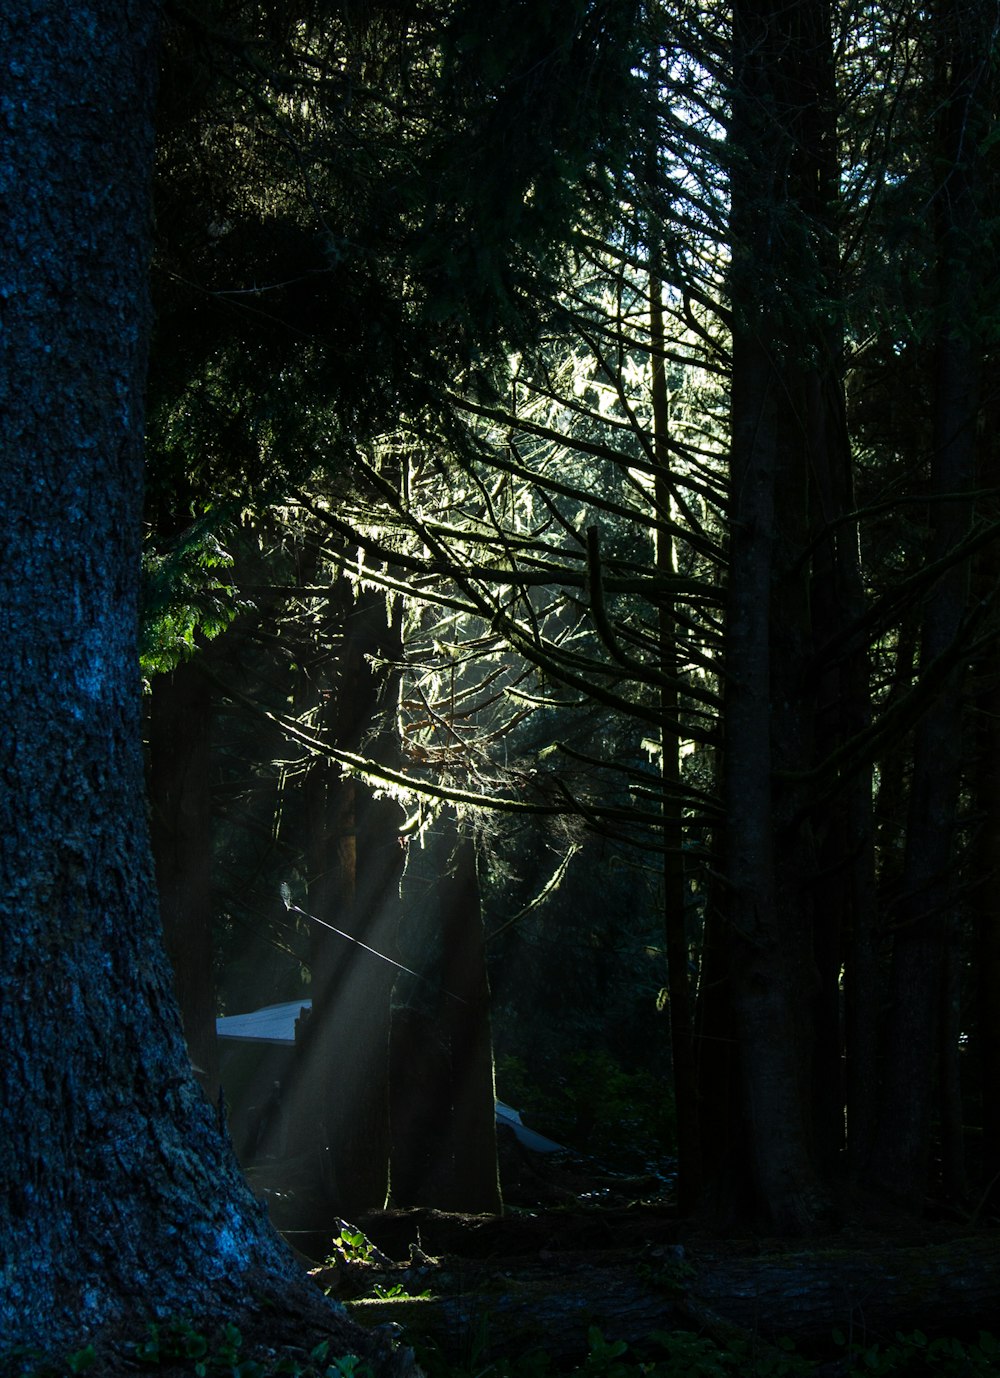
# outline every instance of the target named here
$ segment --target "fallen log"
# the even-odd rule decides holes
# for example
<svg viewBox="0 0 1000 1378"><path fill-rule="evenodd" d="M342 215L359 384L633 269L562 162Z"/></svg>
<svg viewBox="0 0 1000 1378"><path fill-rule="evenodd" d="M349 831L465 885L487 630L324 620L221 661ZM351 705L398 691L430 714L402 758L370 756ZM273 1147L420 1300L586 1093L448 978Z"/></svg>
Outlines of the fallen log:
<svg viewBox="0 0 1000 1378"><path fill-rule="evenodd" d="M992 1234L909 1248L880 1247L875 1249L807 1251L752 1258L719 1257L699 1265L691 1296L745 1329L771 1336L788 1335L803 1347L825 1343L835 1328L862 1345L893 1338L898 1330L957 1335L981 1328L1000 1330L1000 1240Z"/></svg>
<svg viewBox="0 0 1000 1378"><path fill-rule="evenodd" d="M580 1359L587 1353L589 1328L596 1326L607 1341L623 1340L633 1348L642 1345L653 1331L679 1324L666 1298L640 1286L621 1269L586 1268L583 1272L497 1278L453 1294L443 1291L421 1298L359 1299L347 1305L363 1324L400 1326L405 1342L420 1349L429 1344L452 1363L480 1365L494 1358L543 1350L555 1361Z"/></svg>
<svg viewBox="0 0 1000 1378"><path fill-rule="evenodd" d="M727 1345L736 1340L765 1347L789 1338L803 1354L832 1354L836 1331L860 1348L893 1340L897 1332L974 1336L979 1329L1000 1331L1000 1242L993 1234L916 1247L806 1250L760 1254L685 1253L677 1246L659 1247L641 1256L575 1253L504 1265L502 1261L421 1258L419 1264L384 1274L383 1286L429 1291L429 1296L356 1300L350 1305L366 1324L400 1324L409 1339L429 1341L454 1360L480 1359L544 1349L556 1360L576 1358L586 1352L589 1327L597 1327L608 1342L620 1340L641 1351L655 1330L689 1329Z"/></svg>

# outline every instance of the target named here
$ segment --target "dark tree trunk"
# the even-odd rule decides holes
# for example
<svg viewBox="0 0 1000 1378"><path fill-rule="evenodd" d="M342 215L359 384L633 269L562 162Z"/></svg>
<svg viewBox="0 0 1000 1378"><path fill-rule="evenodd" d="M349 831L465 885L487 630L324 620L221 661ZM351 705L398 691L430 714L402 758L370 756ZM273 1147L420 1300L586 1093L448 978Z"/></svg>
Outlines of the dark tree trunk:
<svg viewBox="0 0 1000 1378"><path fill-rule="evenodd" d="M956 918L956 820L962 773L962 666L960 661L944 678L916 729L901 897L894 916L889 1025L879 1128L874 1151L874 1175L889 1190L916 1205L926 1193L940 1021L941 970ZM987 7L944 0L938 12L939 114L934 151L937 165L947 171L936 197L936 346L934 364L934 425L930 488L930 561L945 560L960 546L971 525L971 499L960 498L974 487L981 359L976 281L981 163L978 148L989 108L982 55L994 19ZM921 632L920 671L925 677L955 651L969 607L970 561L953 559L926 598Z"/></svg>
<svg viewBox="0 0 1000 1378"><path fill-rule="evenodd" d="M817 757L817 699L809 551L816 466L835 462L827 409L811 400L836 364L822 357L816 307L833 293L818 246L828 227L816 217L835 151L828 146L831 90L829 14L823 0L798 0L791 5L739 0L733 11L734 83L730 129L733 350L729 591L725 653L724 803L726 844L724 913L730 929L730 978L756 1211L778 1230L810 1229L828 1205L815 1158L815 1016L831 1020L829 1003L816 1006L823 988L814 945L816 843L813 800L804 782ZM825 962L826 992L839 965L836 933L835 954Z"/></svg>
<svg viewBox="0 0 1000 1378"><path fill-rule="evenodd" d="M396 970L361 946L392 956L398 922L398 885L403 856L398 839L401 811L390 799L374 800L369 789L322 758L313 765L307 782L310 943L313 1006L300 1043L291 1095L294 1152L310 1154L316 1162L315 1185L325 1189L329 1214L350 1215L384 1204L388 1187L388 1064L390 1001ZM378 675L368 657L400 658L398 612L390 617L383 596L365 590L355 601L345 582L342 638L324 726L334 746L368 753L392 765L393 738L381 718L392 715L397 675ZM328 923L359 942L330 931Z"/></svg>
<svg viewBox="0 0 1000 1378"><path fill-rule="evenodd" d="M400 944L404 962L423 978L401 975L394 994L390 1048L391 1203L397 1206L428 1205L450 1210L495 1213L501 1209L497 1156L490 1001L480 896L473 843L443 817L430 826L422 840L411 842L403 884L403 912Z"/></svg>
<svg viewBox="0 0 1000 1378"><path fill-rule="evenodd" d="M971 782L972 810L979 823L970 868L974 883L969 899L973 922L972 949L974 972L974 1035L970 1050L976 1075L982 1127L982 1148L978 1166L984 1201L994 1211L1000 1198L1000 1075L1000 891L996 885L1000 860L1000 639L994 638L976 665L978 682L975 700L975 750ZM978 487L996 487L996 477L1000 472L1000 399L994 398L989 411L988 434ZM995 596L1000 580L996 550L983 554L976 569L976 596L985 601ZM997 506L994 500L981 515L997 520Z"/></svg>
<svg viewBox="0 0 1000 1378"><path fill-rule="evenodd" d="M1000 1080L1000 910L997 874L1000 863L1000 645L987 657L990 681L980 698L981 714L978 730L975 801L982 818L975 855L974 872L978 884L973 896L975 926L974 941L976 1010L974 1050L979 1082L982 1134L981 1179L992 1209L1000 1199L1000 1096L996 1095Z"/></svg>
<svg viewBox="0 0 1000 1378"><path fill-rule="evenodd" d="M693 1017L686 916L686 895L683 845L684 831L680 798L681 766L677 724L680 719L679 665L675 608L665 593L658 612L659 669L672 682L659 691L663 722L660 735L661 755L664 932L668 971L671 1066L676 1111L678 1172L677 1191L678 1209L684 1214L697 1202L701 1189L701 1150L693 1037ZM654 501L657 518L665 522L671 519L671 493L668 390L664 364L666 342L658 248L653 248L650 281L650 340L653 351L651 389L654 454L657 466ZM666 588L677 572L673 539L662 529L656 533L654 565ZM655 155L651 160L656 178Z"/></svg>
<svg viewBox="0 0 1000 1378"><path fill-rule="evenodd" d="M151 836L165 945L174 975L174 984L189 1052L202 1085L213 1104L219 1094L219 1069L215 1027L216 1007L213 975L212 832L210 773L212 703L210 684L196 664L183 663L170 673L157 676L153 681L149 722L149 783Z"/></svg>
<svg viewBox="0 0 1000 1378"><path fill-rule="evenodd" d="M729 976L729 935L719 891L721 866L715 866L709 884L695 1011L696 1070L703 1181L702 1212L714 1227L723 1229L733 1222L752 1195L750 1164L743 1148L747 1137L738 1090L738 1045Z"/></svg>
<svg viewBox="0 0 1000 1378"><path fill-rule="evenodd" d="M938 1056L940 1068L939 1118L941 1129L941 1180L944 1193L955 1202L965 1198L967 1183L966 1174L961 1042L962 1028L962 980L963 954L958 932L953 930L946 945L941 973L940 998L941 1008Z"/></svg>
<svg viewBox="0 0 1000 1378"><path fill-rule="evenodd" d="M141 1329L150 1315L232 1313L246 1302L285 1297L306 1284L243 1181L228 1142L191 1073L159 929L143 792L137 653L143 387L149 319L147 286L156 6L98 0L84 8L49 0L12 0L0 13L4 113L0 128L0 188L5 214L3 328L0 332L0 617L0 1103L0 1349L24 1344L59 1350L112 1323ZM344 1348L369 1348L361 1331L343 1321Z"/></svg>
<svg viewBox="0 0 1000 1378"><path fill-rule="evenodd" d="M877 990L875 857L871 762L850 759L850 750L871 725L869 661L866 640L856 629L865 609L852 472L852 456L846 418L841 327L816 323L816 357L803 390L813 549L809 596L813 665L807 679L814 699L814 760L823 773L810 810L815 839L815 870L811 889L817 988L813 1008L814 1029L815 1136L827 1170L834 1169L845 1142L845 1117L853 1157L863 1160L873 1135L877 1100ZM840 297L835 215L837 166L834 130L816 137L817 194L811 217L819 229L819 271L834 300ZM831 122L836 108L830 49L826 46L819 106ZM847 751L846 767L830 766ZM841 975L848 993L846 1008L841 989ZM816 45L831 41L828 29Z"/></svg>

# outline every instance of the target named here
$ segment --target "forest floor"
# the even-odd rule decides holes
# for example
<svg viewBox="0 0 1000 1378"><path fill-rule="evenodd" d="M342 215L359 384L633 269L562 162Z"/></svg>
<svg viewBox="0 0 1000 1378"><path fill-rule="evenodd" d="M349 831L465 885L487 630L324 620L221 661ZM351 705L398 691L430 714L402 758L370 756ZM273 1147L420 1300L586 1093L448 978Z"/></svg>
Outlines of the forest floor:
<svg viewBox="0 0 1000 1378"><path fill-rule="evenodd" d="M505 1141L501 1160L505 1202L504 1216L463 1215L424 1208L378 1211L321 1230L286 1230L319 1290L343 1304L371 1335L372 1355L344 1361L336 1316L308 1304L233 1316L228 1327L165 1327L156 1356L111 1343L86 1366L91 1378L188 1378L191 1374L355 1378L460 1378L554 1378L569 1371L587 1378L830 1378L867 1377L1000 1378L1000 1339L1000 1314L1000 1228L995 1220L971 1220L939 1209L919 1218L896 1215L882 1201L851 1202L840 1228L803 1241L713 1231L678 1220L668 1163L641 1175L619 1173L575 1155L536 1155ZM48 1378L85 1367L38 1369Z"/></svg>
<svg viewBox="0 0 1000 1378"><path fill-rule="evenodd" d="M899 1350L901 1336L948 1337L974 1343L984 1329L1000 1334L1000 1231L941 1211L921 1219L899 1216L879 1202L854 1202L841 1227L807 1241L724 1235L678 1221L667 1171L627 1176L575 1156L528 1154L507 1144L503 1158L505 1213L502 1217L461 1215L426 1209L373 1212L343 1226L337 1238L299 1239L322 1263L311 1271L315 1281L368 1325L393 1327L430 1374L539 1373L583 1368L598 1378L621 1378L626 1371L740 1374L846 1373L869 1354L863 1366L881 1371L923 1371ZM1000 1347L992 1362L979 1353L962 1371L1000 1373Z"/></svg>

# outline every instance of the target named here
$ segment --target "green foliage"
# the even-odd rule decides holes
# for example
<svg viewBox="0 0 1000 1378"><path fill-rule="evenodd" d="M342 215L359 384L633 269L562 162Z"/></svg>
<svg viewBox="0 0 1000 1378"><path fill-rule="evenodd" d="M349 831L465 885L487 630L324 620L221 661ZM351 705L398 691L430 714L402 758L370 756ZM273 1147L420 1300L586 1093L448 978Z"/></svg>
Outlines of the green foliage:
<svg viewBox="0 0 1000 1378"><path fill-rule="evenodd" d="M791 1341L781 1341L776 1346L757 1345L752 1338L722 1347L709 1338L686 1330L654 1332L640 1351L619 1340L607 1340L600 1329L592 1326L588 1332L588 1352L584 1360L570 1371L584 1378L773 1378L803 1378L812 1371L812 1363L796 1353ZM490 1364L483 1363L485 1336L474 1349L468 1371L481 1378L547 1378L556 1371L566 1371L542 1348L516 1357L502 1357ZM435 1361L435 1356L421 1355L421 1362L433 1378L460 1378L465 1369L447 1369Z"/></svg>
<svg viewBox="0 0 1000 1378"><path fill-rule="evenodd" d="M598 1327L589 1328L587 1357L571 1371L583 1378L806 1378L824 1363L799 1354L790 1338L765 1345L751 1335L733 1339L723 1347L707 1336L684 1330L653 1332L641 1350L631 1348L622 1340L607 1340ZM841 1332L834 1332L834 1344L848 1350L846 1374L864 1378L933 1375L937 1378L989 1378L1000 1373L1000 1340L988 1332L981 1332L976 1343L945 1337L932 1340L918 1330L909 1335L898 1334L892 1345L851 1346ZM490 1364L483 1364L484 1343L478 1344L468 1371L482 1378L547 1378L558 1369L551 1356L542 1349L516 1358L503 1357ZM421 1356L433 1378L461 1378L466 1368L444 1369L432 1356Z"/></svg>
<svg viewBox="0 0 1000 1378"><path fill-rule="evenodd" d="M401 1283L396 1283L389 1286L380 1283L376 1283L371 1291L374 1298L381 1301L392 1300L422 1300L430 1298L431 1294L430 1289L425 1289L419 1293L409 1293Z"/></svg>
<svg viewBox="0 0 1000 1378"><path fill-rule="evenodd" d="M212 640L229 626L241 606L234 586L220 578L220 572L233 566L233 558L206 524L199 523L188 530L165 552L148 549L143 558L143 609L139 660L146 676L169 671L195 652L197 635Z"/></svg>
<svg viewBox="0 0 1000 1378"><path fill-rule="evenodd" d="M296 1356L286 1355L265 1366L256 1360L241 1356L243 1337L239 1329L231 1323L226 1324L213 1342L188 1321L176 1320L163 1325L151 1324L147 1340L135 1347L135 1358L139 1364L155 1368L179 1362L190 1363L190 1372L197 1378L370 1378L371 1369L355 1355L330 1356L328 1341L323 1341L314 1348L305 1361Z"/></svg>
<svg viewBox="0 0 1000 1378"><path fill-rule="evenodd" d="M833 1337L835 1343L848 1350L849 1372L871 1378L894 1378L899 1375L915 1378L919 1375L936 1375L940 1378L980 1378L1000 1374L1000 1341L991 1332L981 1331L976 1341L966 1341L953 1337L930 1338L921 1331L917 1330L907 1334L897 1332L894 1343L859 1346L848 1340L841 1331L835 1331Z"/></svg>
<svg viewBox="0 0 1000 1378"><path fill-rule="evenodd" d="M522 1110L533 1127L572 1147L577 1142L594 1156L625 1163L632 1157L647 1158L670 1150L676 1141L674 1103L669 1085L646 1070L626 1071L609 1051L599 1050L575 1053L569 1056L555 1085L543 1085L533 1081L520 1058L508 1056L498 1060L496 1073L499 1097Z"/></svg>
<svg viewBox="0 0 1000 1378"><path fill-rule="evenodd" d="M348 1262L370 1262L376 1252L374 1245L362 1232L342 1223L340 1232L332 1241L334 1253L327 1261L328 1266L337 1262L339 1257Z"/></svg>
<svg viewBox="0 0 1000 1378"><path fill-rule="evenodd" d="M760 1344L751 1334L744 1338L735 1338L723 1347L706 1337L687 1331L658 1331L650 1337L662 1354L646 1371L663 1378L683 1374L687 1378L724 1378L728 1375L752 1375L756 1378L800 1378L811 1371L812 1366L809 1361L797 1353L791 1341L783 1339L772 1345Z"/></svg>
<svg viewBox="0 0 1000 1378"><path fill-rule="evenodd" d="M734 1338L723 1346L708 1337L687 1330L655 1331L641 1348L631 1348L622 1340L608 1340L598 1327L588 1330L588 1354L572 1371L582 1378L807 1378L821 1363L802 1356L787 1337L766 1345L751 1335ZM153 1369L184 1364L194 1378L371 1378L371 1368L354 1354L331 1356L329 1342L321 1341L305 1358L285 1354L267 1365L241 1355L243 1337L237 1326L228 1323L212 1339L188 1320L149 1324L147 1338L134 1347L133 1357L138 1368ZM836 1348L846 1351L844 1373L859 1378L989 1378L1000 1375L1000 1338L982 1330L975 1341L949 1337L930 1338L922 1332L897 1333L893 1343L863 1346L836 1329L831 1337ZM472 1338L467 1365L448 1365L433 1351L421 1353L422 1367L435 1378L547 1378L563 1368L543 1349L486 1362L489 1334L488 1317L484 1317ZM7 1359L21 1362L19 1378L56 1378L85 1373L97 1362L95 1346L87 1344L56 1365L40 1363L30 1351L17 1351ZM375 1291L381 1299L406 1295L399 1286Z"/></svg>
<svg viewBox="0 0 1000 1378"><path fill-rule="evenodd" d="M591 1327L588 1333L589 1352L581 1371L590 1378L628 1378L629 1371L635 1366L627 1361L628 1347L624 1341L606 1341L601 1331L595 1327Z"/></svg>
<svg viewBox="0 0 1000 1378"><path fill-rule="evenodd" d="M656 1332L649 1338L656 1347L656 1358L638 1357L622 1341L608 1342L597 1328L589 1331L590 1351L579 1371L588 1378L630 1378L641 1373L645 1378L740 1378L801 1378L814 1371L814 1363L797 1352L793 1343L786 1338L765 1346L751 1336L730 1341L724 1348L707 1337L685 1330ZM850 1344L839 1330L833 1336L835 1344L848 1350L848 1373L873 1378L893 1378L897 1375L938 1375L942 1378L983 1378L1000 1373L1000 1340L990 1333L981 1331L976 1342L950 1337L931 1339L922 1332L898 1333L891 1344L862 1347Z"/></svg>
<svg viewBox="0 0 1000 1378"><path fill-rule="evenodd" d="M195 1378L206 1378L210 1375L226 1375L235 1378L264 1378L265 1370L254 1361L240 1358L243 1337L238 1328L229 1322L225 1325L213 1345L207 1336L187 1320L179 1319L163 1324L150 1323L147 1339L136 1346L135 1357L139 1364L155 1367L178 1361L189 1362Z"/></svg>
<svg viewBox="0 0 1000 1378"><path fill-rule="evenodd" d="M322 1371L322 1378L370 1378L371 1368L354 1355L336 1356L328 1360L329 1343L324 1341L315 1348L310 1356L310 1362L318 1372Z"/></svg>

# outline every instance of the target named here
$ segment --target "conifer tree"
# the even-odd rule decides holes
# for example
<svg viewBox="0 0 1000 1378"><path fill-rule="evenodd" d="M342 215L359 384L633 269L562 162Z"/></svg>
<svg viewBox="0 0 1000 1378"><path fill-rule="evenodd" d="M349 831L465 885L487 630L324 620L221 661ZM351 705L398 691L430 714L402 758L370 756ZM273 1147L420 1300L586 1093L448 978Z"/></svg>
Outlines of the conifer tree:
<svg viewBox="0 0 1000 1378"><path fill-rule="evenodd" d="M0 1349L6 1369L32 1351L55 1358L103 1332L118 1340L142 1339L146 1320L171 1314L234 1315L251 1303L301 1307L326 1324L343 1351L377 1353L365 1335L310 1290L243 1180L216 1114L200 1093L185 1051L158 927L142 789L137 639L143 389L149 329L148 286L156 12L154 5L70 7L30 0L4 9L0 29L8 75L20 88L4 125L2 166L11 237L5 251L10 278L0 356L4 464L0 487L0 581L5 623L0 711L4 780L0 853L0 1021L6 1053L0 1071Z"/></svg>

